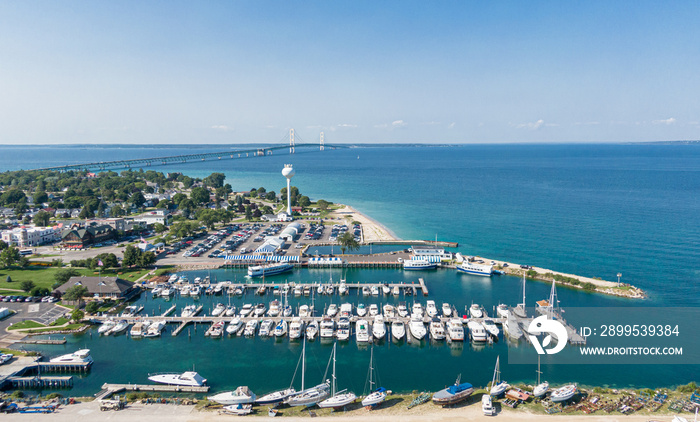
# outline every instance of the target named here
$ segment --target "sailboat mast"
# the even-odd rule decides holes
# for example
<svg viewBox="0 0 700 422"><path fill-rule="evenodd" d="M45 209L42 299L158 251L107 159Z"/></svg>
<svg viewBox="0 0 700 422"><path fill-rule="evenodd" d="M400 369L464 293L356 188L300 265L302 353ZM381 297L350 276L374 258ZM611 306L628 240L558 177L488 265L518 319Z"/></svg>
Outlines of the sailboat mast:
<svg viewBox="0 0 700 422"><path fill-rule="evenodd" d="M541 379L540 360L540 356L538 353L538 361L537 378L537 385L540 385L541 383Z"/></svg>
<svg viewBox="0 0 700 422"><path fill-rule="evenodd" d="M373 384L374 386L373 377L373 345L371 349L370 368L370 382L369 380L370 388L370 393L373 389Z"/></svg>
<svg viewBox="0 0 700 422"><path fill-rule="evenodd" d="M496 385L497 380L499 381L500 376L499 375L499 360L500 356L497 356L497 360L496 364L492 381L491 386L492 389L494 385Z"/></svg>
<svg viewBox="0 0 700 422"><path fill-rule="evenodd" d="M526 283L525 272L523 272L523 297L522 306L523 310L525 309L526 301L526 294L525 296Z"/></svg>
<svg viewBox="0 0 700 422"><path fill-rule="evenodd" d="M305 340L304 338L302 353L302 376L301 391L304 391L305 375Z"/></svg>
<svg viewBox="0 0 700 422"><path fill-rule="evenodd" d="M333 352L333 370L332 379L333 377L331 396L335 396L337 387L336 382L336 349L337 343L334 343Z"/></svg>

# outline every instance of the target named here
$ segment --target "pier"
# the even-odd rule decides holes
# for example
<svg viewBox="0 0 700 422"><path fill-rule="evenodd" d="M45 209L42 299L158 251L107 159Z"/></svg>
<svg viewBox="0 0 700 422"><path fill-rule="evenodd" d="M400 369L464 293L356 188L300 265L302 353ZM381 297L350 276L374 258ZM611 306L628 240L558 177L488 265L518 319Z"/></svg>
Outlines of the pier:
<svg viewBox="0 0 700 422"><path fill-rule="evenodd" d="M112 395L124 391L135 391L158 392L172 392L195 393L206 393L210 390L210 386L183 386L159 384L112 384L106 383L102 385L102 390L94 396L96 400L106 399Z"/></svg>
<svg viewBox="0 0 700 422"><path fill-rule="evenodd" d="M61 339L22 339L15 342L15 343L28 344L33 344L54 345L66 344L66 339L65 337Z"/></svg>
<svg viewBox="0 0 700 422"><path fill-rule="evenodd" d="M44 388L71 388L73 385L73 376L43 377L37 376L35 377L9 377L5 379L3 388L18 388L23 389Z"/></svg>

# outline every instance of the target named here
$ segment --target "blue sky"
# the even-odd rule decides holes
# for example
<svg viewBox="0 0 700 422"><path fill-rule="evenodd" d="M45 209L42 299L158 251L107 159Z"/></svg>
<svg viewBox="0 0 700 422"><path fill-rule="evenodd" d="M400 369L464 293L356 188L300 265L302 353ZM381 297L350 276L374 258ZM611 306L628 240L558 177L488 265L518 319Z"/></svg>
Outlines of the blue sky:
<svg viewBox="0 0 700 422"><path fill-rule="evenodd" d="M150 1L0 1L0 143L214 143L279 142L292 126L304 141L316 141L323 130L327 142L517 143L524 142L616 142L700 139L700 2L590 1L397 2L391 1L210 1L206 2Z"/></svg>

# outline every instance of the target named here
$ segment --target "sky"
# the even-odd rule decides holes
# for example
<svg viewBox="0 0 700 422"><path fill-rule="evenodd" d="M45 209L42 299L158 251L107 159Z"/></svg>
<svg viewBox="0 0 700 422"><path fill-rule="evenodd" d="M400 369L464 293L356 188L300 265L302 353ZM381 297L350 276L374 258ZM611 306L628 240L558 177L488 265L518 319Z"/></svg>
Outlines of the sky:
<svg viewBox="0 0 700 422"><path fill-rule="evenodd" d="M696 1L342 1L37 1L1 0L0 5L0 144L138 143L279 143L294 127L298 141L317 142L323 130L326 143L538 143L635 142L700 139L700 3Z"/></svg>

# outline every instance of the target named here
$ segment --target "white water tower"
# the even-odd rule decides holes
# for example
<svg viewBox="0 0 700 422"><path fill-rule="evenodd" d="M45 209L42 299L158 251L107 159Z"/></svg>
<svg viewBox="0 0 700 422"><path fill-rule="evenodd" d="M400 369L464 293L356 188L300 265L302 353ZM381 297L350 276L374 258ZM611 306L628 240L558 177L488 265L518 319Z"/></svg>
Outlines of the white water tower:
<svg viewBox="0 0 700 422"><path fill-rule="evenodd" d="M295 170L293 169L291 164L285 164L282 172L283 176L287 179L287 213L290 217L292 216L291 205L291 187L290 185L291 179L295 174Z"/></svg>

